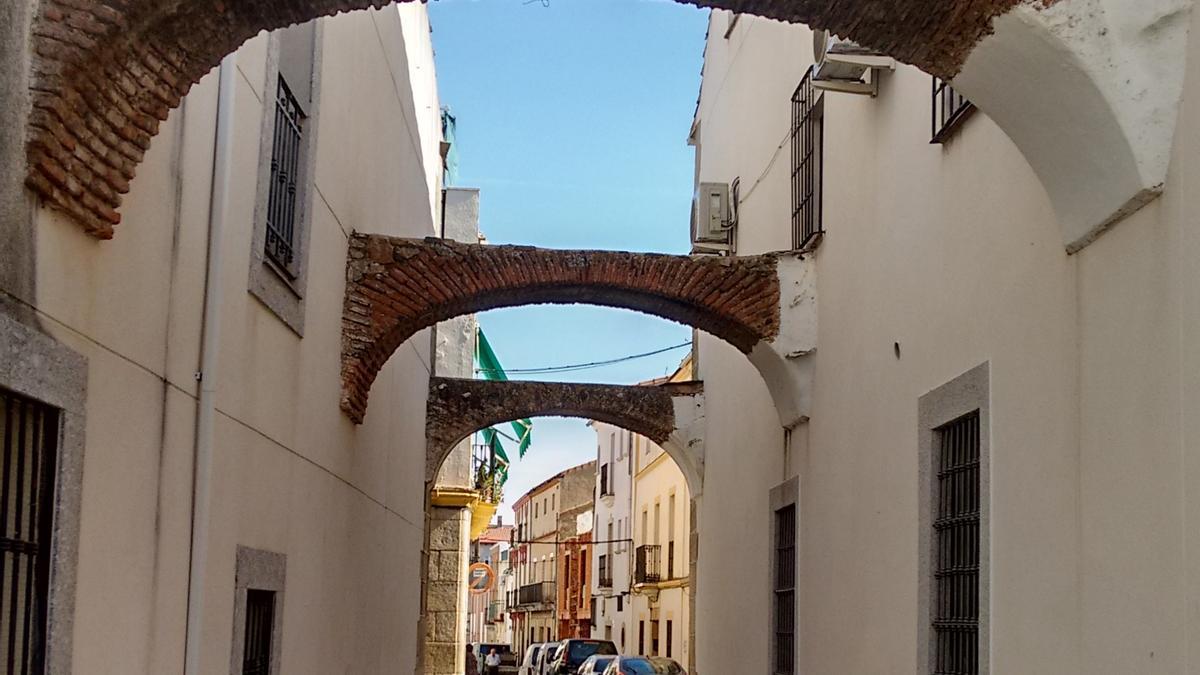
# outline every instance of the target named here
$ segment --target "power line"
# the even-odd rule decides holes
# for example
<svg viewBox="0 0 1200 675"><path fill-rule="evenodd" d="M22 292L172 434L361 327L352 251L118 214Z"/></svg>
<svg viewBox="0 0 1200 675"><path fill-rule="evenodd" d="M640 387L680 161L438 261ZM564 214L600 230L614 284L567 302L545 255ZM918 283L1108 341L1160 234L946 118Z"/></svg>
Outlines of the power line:
<svg viewBox="0 0 1200 675"><path fill-rule="evenodd" d="M693 342L689 341L667 347L647 352L601 361L566 365L519 369L497 369L477 368L476 373L482 373L497 374L501 373L510 374L539 374L573 372L606 366L656 355L675 350L684 347L690 346Z"/></svg>

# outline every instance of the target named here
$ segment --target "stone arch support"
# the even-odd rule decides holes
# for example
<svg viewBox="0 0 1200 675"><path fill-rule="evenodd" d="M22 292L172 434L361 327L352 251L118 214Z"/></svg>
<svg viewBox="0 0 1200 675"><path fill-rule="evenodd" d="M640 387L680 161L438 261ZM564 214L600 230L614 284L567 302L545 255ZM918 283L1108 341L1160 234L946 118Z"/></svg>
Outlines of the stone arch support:
<svg viewBox="0 0 1200 675"><path fill-rule="evenodd" d="M693 494L702 492L704 463L703 427L704 417L703 385L700 381L641 386L544 382L492 381L434 377L430 382L426 422L427 457L426 462L426 481L431 483L436 477L442 463L457 444L476 431L516 419L543 416L581 417L606 422L645 436L663 447L684 473Z"/></svg>
<svg viewBox="0 0 1200 675"><path fill-rule="evenodd" d="M369 389L380 368L396 348L419 330L459 315L501 307L545 303L588 303L636 310L690 325L720 337L748 354L760 342L774 338L779 328L779 286L776 256L728 257L695 257L606 251L552 250L529 247L462 244L438 239L418 240L355 234L350 243L343 322L343 409L357 422L365 415Z"/></svg>

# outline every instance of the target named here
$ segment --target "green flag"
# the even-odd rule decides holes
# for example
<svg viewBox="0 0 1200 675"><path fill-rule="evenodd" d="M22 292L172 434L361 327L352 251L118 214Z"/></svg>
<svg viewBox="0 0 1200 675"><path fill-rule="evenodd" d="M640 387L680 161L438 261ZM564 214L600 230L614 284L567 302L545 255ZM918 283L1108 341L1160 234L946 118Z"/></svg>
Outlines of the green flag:
<svg viewBox="0 0 1200 675"><path fill-rule="evenodd" d="M477 335L475 359L478 371L483 379L502 381L507 381L508 377L495 354L482 330L477 327ZM515 420L511 423L515 434L518 447L519 456L523 457L531 442L532 421L528 419ZM493 429L485 429L482 436L486 442L497 450L497 460L502 460L507 468L508 459L500 446L498 438L499 434Z"/></svg>

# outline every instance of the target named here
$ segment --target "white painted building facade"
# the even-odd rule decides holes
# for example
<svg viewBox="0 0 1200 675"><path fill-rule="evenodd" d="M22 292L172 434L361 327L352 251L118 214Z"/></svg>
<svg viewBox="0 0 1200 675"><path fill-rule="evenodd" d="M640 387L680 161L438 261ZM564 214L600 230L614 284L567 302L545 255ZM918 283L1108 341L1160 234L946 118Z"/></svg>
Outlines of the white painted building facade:
<svg viewBox="0 0 1200 675"><path fill-rule="evenodd" d="M633 475L632 452L635 434L605 422L590 421L597 435L597 473L593 540L599 542L593 546L591 593L594 601L592 637L612 640L623 654L632 643L634 636L631 620L632 538L632 485Z"/></svg>
<svg viewBox="0 0 1200 675"><path fill-rule="evenodd" d="M763 380L743 354L707 335L697 337L697 378L705 382L707 425L704 491L698 502L699 536L696 657L702 672L929 673L936 657L937 525L954 519L938 512L939 453L961 433L973 440L978 541L978 673L1190 673L1200 625L1196 612L1200 505L1191 487L1200 476L1196 421L1200 279L1200 194L1189 166L1200 150L1200 42L1191 39L1185 60L1170 62L1187 71L1163 194L1090 241L1075 241L1029 159L988 116L978 111L933 145L933 78L907 65L877 72L878 96L815 91L801 108L812 115L808 148L821 159L814 181L822 235L804 256L815 277L817 341L813 365L809 418L785 430ZM710 20L701 93L692 133L699 183L739 184L733 245L739 255L794 249L793 217L800 208L792 178L806 179L791 148L795 123L792 99L814 59L812 33L805 28L715 10ZM1072 129L1061 128L1037 151L1039 166L1066 148ZM1188 22L1195 37L1200 15L1180 11L1168 23ZM1034 116L1011 127L1015 134L1051 118ZM1050 185L1057 192L1078 175L1064 171ZM1138 92L1152 73L1122 77ZM1047 102L1077 92L1046 90ZM1029 84L1014 76L1006 84L1017 89ZM780 626L781 608L792 624Z"/></svg>

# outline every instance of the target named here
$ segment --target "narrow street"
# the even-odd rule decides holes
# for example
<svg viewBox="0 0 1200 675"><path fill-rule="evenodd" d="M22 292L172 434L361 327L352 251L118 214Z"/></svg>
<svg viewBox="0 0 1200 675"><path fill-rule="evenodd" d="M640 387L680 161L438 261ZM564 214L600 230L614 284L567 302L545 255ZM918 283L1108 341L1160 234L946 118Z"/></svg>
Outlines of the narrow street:
<svg viewBox="0 0 1200 675"><path fill-rule="evenodd" d="M889 0L442 0L432 3L349 0L10 0L0 13L0 383L0 661L8 675L889 675L1191 675L1200 632L1199 430L1192 414L1200 392L1200 201L1188 160L1200 151L1200 17L1190 0Z"/></svg>

